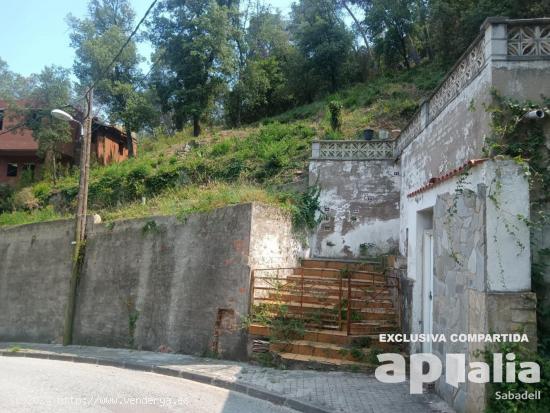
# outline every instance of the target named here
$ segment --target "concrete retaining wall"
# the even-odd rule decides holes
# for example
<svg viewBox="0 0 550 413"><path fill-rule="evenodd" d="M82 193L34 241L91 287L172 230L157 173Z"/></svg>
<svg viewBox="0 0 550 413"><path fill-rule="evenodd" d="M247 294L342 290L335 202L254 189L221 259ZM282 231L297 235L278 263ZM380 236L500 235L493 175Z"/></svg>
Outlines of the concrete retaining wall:
<svg viewBox="0 0 550 413"><path fill-rule="evenodd" d="M78 292L74 331L74 344L126 347L155 350L162 346L170 347L174 351L193 354L217 353L226 358L240 359L246 356L246 338L240 326L241 320L248 312L250 290L250 269L259 267L296 265L301 250L291 230L290 218L265 205L245 204L216 210L209 213L192 215L183 223L172 217L158 217L117 222L113 225L98 225L90 228ZM70 269L72 221L61 222L22 226L0 232L0 341L60 342Z"/></svg>
<svg viewBox="0 0 550 413"><path fill-rule="evenodd" d="M64 313L68 291L68 284L71 272L71 260L73 248L71 244L73 237L73 221L58 221L48 223L27 225L8 229L0 229L0 341L9 341L58 342L62 340Z"/></svg>

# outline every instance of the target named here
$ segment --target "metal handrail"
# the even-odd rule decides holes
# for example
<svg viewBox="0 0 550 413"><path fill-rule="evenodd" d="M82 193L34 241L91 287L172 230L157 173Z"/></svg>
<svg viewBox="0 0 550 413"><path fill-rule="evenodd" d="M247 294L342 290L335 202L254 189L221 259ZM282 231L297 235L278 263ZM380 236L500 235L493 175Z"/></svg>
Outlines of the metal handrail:
<svg viewBox="0 0 550 413"><path fill-rule="evenodd" d="M374 286L377 284L375 278L380 276L384 276L384 284L371 295L364 290L365 294L369 296L367 300L376 299L382 292L395 288L397 292L397 302L394 306L397 313L397 322L399 327L401 322L399 301L400 297L400 278L392 273L360 270L349 270L348 277L340 276L337 286L334 282L334 277L329 276L330 284L338 288L337 307L337 321L338 329L342 332L342 323L346 324L345 333L349 336L352 332L352 324L367 321L369 312L365 312L366 318L354 322L352 313L354 309L352 305L353 289L363 287L367 283ZM281 301L279 293L289 286L292 288L286 293L292 296L299 295L299 319L305 320L307 315L304 304L305 290L305 284L304 267L280 267L278 268L263 268L251 270L251 281L249 313L253 304L268 301ZM342 274L342 269L322 268L323 271ZM372 275L371 279L353 279L358 274ZM265 297L256 297L256 291L264 291ZM264 272L272 272L270 276L257 275ZM257 280L263 280L266 285L258 285ZM268 291L278 291L274 298ZM346 314L345 320L343 320L342 313L345 307ZM283 271L293 271L284 276ZM291 297L289 303L297 303ZM289 276L294 278L286 281ZM344 299L348 299L344 306ZM391 282L394 278L397 282ZM344 288L344 279L346 284ZM269 280L273 281L272 285Z"/></svg>

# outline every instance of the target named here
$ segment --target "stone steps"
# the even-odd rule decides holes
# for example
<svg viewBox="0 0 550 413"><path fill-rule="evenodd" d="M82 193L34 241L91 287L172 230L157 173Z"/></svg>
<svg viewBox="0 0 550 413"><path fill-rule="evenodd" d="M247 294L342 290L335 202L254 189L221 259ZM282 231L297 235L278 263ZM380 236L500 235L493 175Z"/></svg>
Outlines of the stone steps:
<svg viewBox="0 0 550 413"><path fill-rule="evenodd" d="M284 314L286 318L302 320L305 330L298 340L270 342L269 351L278 355L282 362L291 366L332 368L347 367L370 368L366 361L369 353L374 348L396 351L394 345L379 342L377 334L397 332L398 316L394 303L393 280L389 280L380 270L381 264L349 261L309 259L302 261L302 267L293 270L291 274L274 282L268 279L259 289L264 291L259 297L255 295L254 304L263 304L268 316L271 311L274 316L278 314L280 305L284 305ZM249 334L263 337L270 337L270 327L258 325L250 325ZM349 335L347 323L348 294L351 308Z"/></svg>

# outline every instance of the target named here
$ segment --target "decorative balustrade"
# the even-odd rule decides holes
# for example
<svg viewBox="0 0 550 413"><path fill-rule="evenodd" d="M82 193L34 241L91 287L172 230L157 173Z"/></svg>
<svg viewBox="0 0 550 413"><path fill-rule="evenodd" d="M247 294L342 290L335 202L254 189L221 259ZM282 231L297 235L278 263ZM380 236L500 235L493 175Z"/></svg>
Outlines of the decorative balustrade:
<svg viewBox="0 0 550 413"><path fill-rule="evenodd" d="M416 138L429 123L438 116L449 103L466 88L471 81L476 78L485 66L488 59L507 60L518 60L545 59L550 58L550 18L513 20L494 18L489 20L482 26L486 29L491 26L495 27L500 26L503 31L482 32L451 70L445 79L431 96L424 103L401 133L395 145L395 155L398 156L405 147ZM498 33L507 33L500 36Z"/></svg>
<svg viewBox="0 0 550 413"><path fill-rule="evenodd" d="M429 121L433 120L444 108L447 104L459 94L481 71L485 64L485 43L483 38L480 38L463 57L446 79L432 96L429 102Z"/></svg>
<svg viewBox="0 0 550 413"><path fill-rule="evenodd" d="M508 45L507 50L509 56L524 57L539 57L546 56L550 57L550 24L530 24L515 25L510 25L508 28L508 37L507 35Z"/></svg>
<svg viewBox="0 0 550 413"><path fill-rule="evenodd" d="M341 140L337 141L331 140L329 141L315 141L313 144L312 159L339 160L371 160L392 159L394 152L394 140L388 140L359 141Z"/></svg>

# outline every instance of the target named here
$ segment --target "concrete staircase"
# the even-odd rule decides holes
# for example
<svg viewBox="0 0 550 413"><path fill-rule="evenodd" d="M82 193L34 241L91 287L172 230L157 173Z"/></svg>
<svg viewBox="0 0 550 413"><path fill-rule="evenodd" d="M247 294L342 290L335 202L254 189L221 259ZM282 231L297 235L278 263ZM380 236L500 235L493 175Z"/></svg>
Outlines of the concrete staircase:
<svg viewBox="0 0 550 413"><path fill-rule="evenodd" d="M304 329L299 336L273 340L273 328L261 323L251 323L248 333L255 338L270 337L269 351L277 354L286 365L346 367L353 366L361 368L368 367L375 351L396 350L386 343L379 343L378 333L397 332L399 328L398 302L399 298L399 280L384 274L385 263L313 259L306 259L298 268L258 270L254 273L253 305L256 310L280 319L289 320L299 320Z"/></svg>

